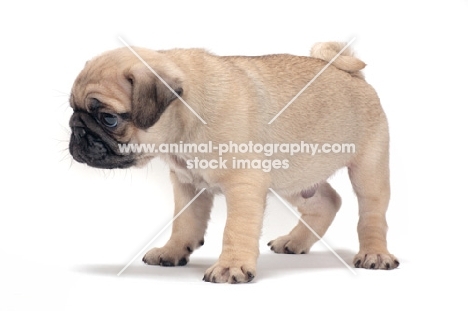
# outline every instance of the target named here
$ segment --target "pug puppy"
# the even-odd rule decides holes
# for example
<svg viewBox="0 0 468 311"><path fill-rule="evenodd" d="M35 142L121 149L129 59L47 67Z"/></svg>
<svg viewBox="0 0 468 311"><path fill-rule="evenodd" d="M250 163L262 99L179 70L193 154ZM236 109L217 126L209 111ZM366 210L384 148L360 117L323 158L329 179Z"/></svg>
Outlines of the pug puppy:
<svg viewBox="0 0 468 311"><path fill-rule="evenodd" d="M218 260L204 275L204 281L238 283L249 282L255 277L262 223L267 195L273 191L281 196L300 211L302 219L290 233L270 242L269 246L275 253L306 254L315 242L325 234L341 205L341 198L326 180L338 169L346 167L359 203L359 222L357 226L360 248L353 262L354 267L370 269L395 269L400 263L387 249L386 234L387 230L386 213L390 197L389 172L389 138L387 120L375 91L365 80L361 71L366 65L348 49L336 56L345 47L343 43L329 42L316 44L308 57L281 54L252 57L236 56L225 57L217 56L200 49L180 49L157 51L141 48L121 48L107 52L89 61L74 82L70 98L73 114L70 120L71 134L69 150L75 160L93 167L108 169L143 166L154 157L159 157L169 164L174 191L175 216L195 197L199 196L174 220L171 237L164 247L149 250L143 258L145 264L167 266L188 264L190 254L203 243L214 195L223 193L227 202L227 220L224 232L222 251ZM183 143L192 144L242 144L280 146L295 144L315 143L319 146L342 144L353 144L354 152L327 152L323 148L314 154L307 152L294 153L278 150L273 154L233 149L220 155L218 149L207 152L122 152L121 144L150 144L158 146ZM193 164L202 162L224 164L215 168L198 167ZM265 170L265 163L277 163ZM333 58L331 65L323 70Z"/></svg>

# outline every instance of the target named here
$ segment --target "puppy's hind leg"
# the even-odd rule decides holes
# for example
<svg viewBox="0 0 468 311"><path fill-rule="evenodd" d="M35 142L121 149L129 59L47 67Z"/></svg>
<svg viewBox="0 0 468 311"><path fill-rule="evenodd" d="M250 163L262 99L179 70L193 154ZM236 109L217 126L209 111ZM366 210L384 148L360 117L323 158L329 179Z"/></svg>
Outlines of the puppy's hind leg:
<svg viewBox="0 0 468 311"><path fill-rule="evenodd" d="M303 191L299 194L292 196L286 198L290 203L298 207L299 212L302 214L301 219L316 233L312 232L301 220L288 235L282 236L268 243L272 250L277 253L298 254L303 254L308 253L312 245L324 235L332 222L341 205L341 199L337 192L327 182L321 183L317 186Z"/></svg>
<svg viewBox="0 0 468 311"><path fill-rule="evenodd" d="M359 214L358 233L360 245L359 253L355 257L353 263L356 268L379 269L392 269L398 267L399 263L396 257L388 253L386 235L387 231L386 212L388 207L390 196L389 167L388 144L388 140L380 138L368 142L368 148L363 147L361 153L349 167L349 174L353 187L358 199L359 209Z"/></svg>

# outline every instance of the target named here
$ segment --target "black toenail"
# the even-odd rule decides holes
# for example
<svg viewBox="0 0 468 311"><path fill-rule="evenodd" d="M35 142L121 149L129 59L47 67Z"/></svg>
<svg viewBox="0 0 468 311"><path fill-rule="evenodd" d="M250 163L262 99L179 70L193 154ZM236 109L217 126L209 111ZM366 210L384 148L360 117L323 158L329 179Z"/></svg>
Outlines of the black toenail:
<svg viewBox="0 0 468 311"><path fill-rule="evenodd" d="M174 266L174 263L172 261L166 260L161 259L160 264L162 266L171 267L169 266Z"/></svg>

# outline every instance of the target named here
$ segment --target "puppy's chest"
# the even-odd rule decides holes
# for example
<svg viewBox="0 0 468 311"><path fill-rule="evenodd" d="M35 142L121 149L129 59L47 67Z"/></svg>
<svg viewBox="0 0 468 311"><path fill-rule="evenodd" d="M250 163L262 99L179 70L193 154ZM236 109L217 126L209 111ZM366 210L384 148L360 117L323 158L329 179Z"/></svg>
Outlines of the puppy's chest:
<svg viewBox="0 0 468 311"><path fill-rule="evenodd" d="M180 157L170 156L167 160L171 170L174 172L178 179L182 183L186 183L194 185L198 189L205 188L211 192L215 194L222 192L218 185L208 182L204 176L195 170L189 170L184 159Z"/></svg>

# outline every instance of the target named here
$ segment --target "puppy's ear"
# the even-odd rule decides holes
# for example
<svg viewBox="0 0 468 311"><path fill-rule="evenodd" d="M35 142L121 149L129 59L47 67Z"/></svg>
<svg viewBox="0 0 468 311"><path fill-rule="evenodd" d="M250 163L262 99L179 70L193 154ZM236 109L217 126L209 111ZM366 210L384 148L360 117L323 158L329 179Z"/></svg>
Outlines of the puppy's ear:
<svg viewBox="0 0 468 311"><path fill-rule="evenodd" d="M132 122L139 128L146 129L154 125L159 119L171 102L178 98L156 75L154 75L147 67L139 67L129 71L125 76L132 86L132 92L131 97L132 103ZM168 77L162 73L158 73L163 80L180 96L182 96L183 90L180 81L176 78Z"/></svg>

